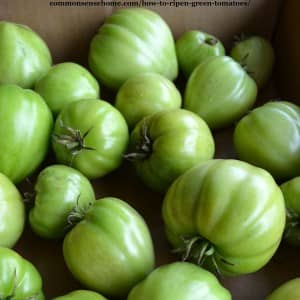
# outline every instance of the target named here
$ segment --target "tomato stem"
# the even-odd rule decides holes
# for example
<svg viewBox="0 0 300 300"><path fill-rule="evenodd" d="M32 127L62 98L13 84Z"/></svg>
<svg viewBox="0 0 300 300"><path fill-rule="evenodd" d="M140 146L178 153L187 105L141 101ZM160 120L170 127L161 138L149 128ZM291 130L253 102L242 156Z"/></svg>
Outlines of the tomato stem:
<svg viewBox="0 0 300 300"><path fill-rule="evenodd" d="M80 130L76 129L75 129L64 124L62 120L59 121L60 127L66 132L62 134L53 134L52 137L54 142L63 145L66 149L70 151L70 152L73 157L83 150L95 150L94 148L86 146L84 143L84 141L87 135L88 135L92 128L88 130L83 134L81 134Z"/></svg>
<svg viewBox="0 0 300 300"><path fill-rule="evenodd" d="M219 41L215 38L213 37L209 37L205 39L205 43L212 46L216 45L218 42Z"/></svg>
<svg viewBox="0 0 300 300"><path fill-rule="evenodd" d="M134 151L125 155L124 154L124 158L130 161L144 160L148 158L151 155L152 151L152 142L148 134L148 130L147 126L145 122L142 123L139 142L137 143Z"/></svg>

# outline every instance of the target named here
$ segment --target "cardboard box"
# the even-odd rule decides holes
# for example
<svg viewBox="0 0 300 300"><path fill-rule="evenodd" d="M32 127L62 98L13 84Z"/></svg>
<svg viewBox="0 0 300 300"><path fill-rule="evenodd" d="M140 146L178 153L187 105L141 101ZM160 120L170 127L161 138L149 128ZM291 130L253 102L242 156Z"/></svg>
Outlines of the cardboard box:
<svg viewBox="0 0 300 300"><path fill-rule="evenodd" d="M276 40L275 45L277 53L277 67L275 72L278 84L269 85L258 97L263 101L269 100L273 97L296 101L300 94L299 81L300 75L298 58L300 51L300 3L296 0L281 1L277 0L253 0L248 2L248 6L216 6L180 7L147 7L158 12L168 22L176 38L185 31L191 29L199 29L214 34L220 38L229 50L234 35L242 32L261 35ZM0 0L0 19L12 21L28 25L42 36L50 47L55 63L66 61L75 61L87 66L87 54L90 40L106 17L110 15L115 8L100 6L63 7L54 5L50 6L50 0ZM130 166L125 163L122 168L102 179L93 181L98 199L102 196L113 196L122 198L135 207L145 218L151 229L155 245L157 266L177 259L172 255L164 234L161 216L162 196L146 189L136 177ZM35 264L41 273L44 281L44 290L48 299L82 287L72 277L65 266L62 255L62 241L48 241L37 238L28 227L15 249ZM299 276L300 267L298 250L282 245L273 259L265 268L255 274L233 278L221 278L222 283L231 290L234 300L263 300L272 289L289 279ZM226 158L235 156L232 144L232 128L215 134L217 147L216 156ZM113 102L113 95L107 94L112 99L106 99Z"/></svg>

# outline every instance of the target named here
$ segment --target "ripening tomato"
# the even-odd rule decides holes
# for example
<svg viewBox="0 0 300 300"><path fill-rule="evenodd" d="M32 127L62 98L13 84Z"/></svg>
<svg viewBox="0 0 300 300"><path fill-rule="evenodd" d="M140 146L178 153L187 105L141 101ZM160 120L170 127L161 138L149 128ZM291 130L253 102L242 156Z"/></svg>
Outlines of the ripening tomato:
<svg viewBox="0 0 300 300"><path fill-rule="evenodd" d="M209 57L216 56L225 56L225 49L221 42L215 37L209 34L195 30L184 32L184 34L176 41L176 51L179 65L185 76L188 78L192 72L198 65L204 61Z"/></svg>
<svg viewBox="0 0 300 300"><path fill-rule="evenodd" d="M7 248L0 247L0 299L7 300L44 300L42 288L42 282L41 277L39 273L35 267L28 261L12 250Z"/></svg>
<svg viewBox="0 0 300 300"><path fill-rule="evenodd" d="M33 91L21 88L15 85L0 85L0 147L1 151L0 160L0 171L10 178L14 183L18 183L34 172L44 159L48 151L53 122L52 116L51 112L43 99L38 94Z"/></svg>
<svg viewBox="0 0 300 300"><path fill-rule="evenodd" d="M158 268L151 273L142 281L135 286L130 293L127 300L198 300L202 299L209 300L231 300L231 296L228 290L222 287L215 276L209 272L192 264L184 262L177 262L162 266Z"/></svg>
<svg viewBox="0 0 300 300"><path fill-rule="evenodd" d="M240 275L255 272L264 266L272 257L280 244L285 224L285 206L282 192L272 177L267 171L253 166L247 163L235 160L210 160L199 165L186 172L175 181L168 190L163 203L163 217L168 239L177 250L183 252L185 258L225 275Z"/></svg>
<svg viewBox="0 0 300 300"><path fill-rule="evenodd" d="M159 15L153 11L142 8L132 8L130 9L123 9L115 11L109 18L107 18L91 42L89 54L89 65L92 71L103 84L111 88L117 89L128 79L140 73L149 72L159 73L171 80L177 78L178 68L174 40L170 29L163 19Z"/></svg>
<svg viewBox="0 0 300 300"><path fill-rule="evenodd" d="M133 286L145 278L154 266L154 255L152 241L148 228L143 219L133 208L123 201L119 199L110 197L97 200L95 204L86 211L82 220L66 235L63 245L63 252L66 264L73 275L78 280L86 287L109 297L125 297Z"/></svg>
<svg viewBox="0 0 300 300"><path fill-rule="evenodd" d="M15 84L25 88L29 88L33 87L36 81L50 69L52 62L51 55L47 46L38 34L33 31L27 26L10 22L0 21L0 84Z"/></svg>
<svg viewBox="0 0 300 300"><path fill-rule="evenodd" d="M189 78L186 88L184 98L184 108L193 111L203 118L208 124L211 129L217 129L231 125L235 121L244 115L255 102L257 94L257 87L255 82L245 71L240 65L231 58L226 56L220 56L218 57L211 57L207 59L202 63L196 67Z"/></svg>
<svg viewBox="0 0 300 300"><path fill-rule="evenodd" d="M34 190L34 202L29 214L29 221L34 232L43 237L48 238L59 238L63 236L69 228L70 223L75 216L81 212L86 210L95 202L95 197L92 185L87 178L78 171L67 166L61 165L52 165L41 171L37 179Z"/></svg>

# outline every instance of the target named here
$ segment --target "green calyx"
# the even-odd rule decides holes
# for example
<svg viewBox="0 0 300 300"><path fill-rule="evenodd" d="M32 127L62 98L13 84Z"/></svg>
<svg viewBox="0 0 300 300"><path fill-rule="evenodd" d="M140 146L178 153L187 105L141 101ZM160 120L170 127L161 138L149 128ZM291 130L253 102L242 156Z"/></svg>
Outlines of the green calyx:
<svg viewBox="0 0 300 300"><path fill-rule="evenodd" d="M182 261L188 261L196 264L200 266L203 266L205 262L209 259L212 263L213 267L217 274L222 275L222 273L217 261L216 256L215 246L211 242L204 238L200 236L189 238L182 238L183 242L183 247L174 250L175 253L182 253ZM221 259L222 262L227 264L232 266L232 264L224 259Z"/></svg>
<svg viewBox="0 0 300 300"><path fill-rule="evenodd" d="M204 44L207 44L211 46L213 46L217 44L218 42L219 41L215 38L213 37L209 37L207 38L206 38L204 42L206 43Z"/></svg>
<svg viewBox="0 0 300 300"><path fill-rule="evenodd" d="M62 134L53 134L52 137L54 141L55 142L62 145L66 147L66 149L70 151L70 152L73 157L83 150L95 150L94 148L86 146L84 142L84 141L86 137L89 133L91 129L87 130L84 134L81 134L80 130L71 128L71 127L65 125L61 119L60 122L60 127L66 132Z"/></svg>
<svg viewBox="0 0 300 300"><path fill-rule="evenodd" d="M127 160L131 161L144 160L148 158L151 155L152 151L152 141L149 137L147 125L144 122L141 127L141 132L139 142L137 143L133 152L129 153L124 156Z"/></svg>

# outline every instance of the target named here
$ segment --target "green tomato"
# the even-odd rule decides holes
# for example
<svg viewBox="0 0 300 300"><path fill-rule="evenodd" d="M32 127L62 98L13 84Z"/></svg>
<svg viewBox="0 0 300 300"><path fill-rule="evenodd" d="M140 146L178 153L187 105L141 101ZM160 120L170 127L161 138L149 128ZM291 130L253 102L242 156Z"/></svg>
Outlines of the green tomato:
<svg viewBox="0 0 300 300"><path fill-rule="evenodd" d="M179 65L185 76L189 77L192 72L198 65L204 61L209 57L216 56L225 56L225 49L221 42L215 37L206 33L200 31L192 30L184 33L176 42L176 51Z"/></svg>
<svg viewBox="0 0 300 300"><path fill-rule="evenodd" d="M279 101L277 102L270 102L253 110L238 123L235 129L234 136L234 145L239 158L250 163L268 170L277 180L285 180L300 175L300 107L288 102Z"/></svg>
<svg viewBox="0 0 300 300"><path fill-rule="evenodd" d="M274 51L269 41L261 37L257 36L251 36L253 37L244 38L240 39L235 45L231 51L230 56L235 60L241 64L252 78L256 81L258 88L262 88L266 84L270 77L272 73L275 57Z"/></svg>
<svg viewBox="0 0 300 300"><path fill-rule="evenodd" d="M47 46L43 40L33 31L29 27L22 25L9 22L1 21L0 26L0 84L15 84L25 88L31 88L39 78L45 74L50 69L52 62L51 55Z"/></svg>
<svg viewBox="0 0 300 300"><path fill-rule="evenodd" d="M175 85L168 79L158 74L151 72L139 74L129 79L122 85L117 94L115 106L124 116L130 128L132 128L143 118L156 112L170 110L180 108L181 104L181 96Z"/></svg>
<svg viewBox="0 0 300 300"><path fill-rule="evenodd" d="M300 177L296 177L289 181L288 181L281 185L281 189L285 200L286 208L286 215L287 219L285 233L284 237L287 242L293 245L300 246Z"/></svg>
<svg viewBox="0 0 300 300"><path fill-rule="evenodd" d="M111 88L117 89L128 79L140 73L149 72L159 73L171 80L177 78L178 68L174 40L170 29L163 19L153 11L141 8L132 8L130 9L122 9L115 12L108 18L100 28L98 32L91 42L89 54L89 66L98 79L105 85Z"/></svg>
<svg viewBox="0 0 300 300"><path fill-rule="evenodd" d="M1 222L0 231L0 246L7 247L12 247L17 241L20 237L22 233L24 228L25 218L25 210L23 200L21 195L18 190L10 180L4 175L0 173L0 218Z"/></svg>
<svg viewBox="0 0 300 300"><path fill-rule="evenodd" d="M78 291L74 291L63 296L57 297L51 300L53 300L92 300L105 300L107 299L97 293L92 291L82 290L76 290Z"/></svg>
<svg viewBox="0 0 300 300"><path fill-rule="evenodd" d="M282 193L270 174L264 170L243 162L235 160L212 160L197 166L183 174L172 184L165 197L163 205L163 217L169 241L177 248L183 252L185 258L225 275L237 275L255 272L264 266L271 258L279 246L285 225L285 207Z"/></svg>
<svg viewBox="0 0 300 300"><path fill-rule="evenodd" d="M118 110L107 102L100 100L81 100L67 104L59 115L55 124L53 139L53 148L59 163L71 165L89 178L95 178L103 176L119 167L123 159L123 155L126 150L129 138L128 128L125 120Z"/></svg>
<svg viewBox="0 0 300 300"><path fill-rule="evenodd" d="M39 174L35 187L34 205L29 214L29 221L32 228L38 235L47 238L59 238L63 236L73 220L81 212L86 211L88 207L94 203L95 199L93 188L91 184L86 177L82 175L79 171L63 165L53 165L46 168Z"/></svg>
<svg viewBox="0 0 300 300"><path fill-rule="evenodd" d="M209 272L192 264L184 262L177 262L162 266L156 269L151 273L141 282L134 287L126 300L192 300L196 299L215 300L231 300L231 296L228 290L222 287L215 276Z"/></svg>
<svg viewBox="0 0 300 300"><path fill-rule="evenodd" d="M117 297L125 297L132 287L146 277L149 272L153 269L154 263L154 257L152 241L148 228L141 216L131 207L126 203L121 200L114 198L104 198L99 200L87 211L83 220L79 223L66 235L63 245L63 252L66 264L71 272L84 286L108 296Z"/></svg>
<svg viewBox="0 0 300 300"><path fill-rule="evenodd" d="M44 300L42 289L42 282L41 277L39 273L35 267L28 261L12 250L7 248L0 247L0 299L8 300Z"/></svg>
<svg viewBox="0 0 300 300"><path fill-rule="evenodd" d="M257 94L257 87L255 82L244 70L239 64L229 57L224 56L214 57L209 58L202 63L194 70L189 79L186 88L184 98L184 108L192 111L196 113L204 119L212 129L217 129L228 126L244 115L255 102Z"/></svg>
<svg viewBox="0 0 300 300"><path fill-rule="evenodd" d="M300 298L300 278L295 278L285 283L279 287L270 295L265 299L267 300L296 300Z"/></svg>
<svg viewBox="0 0 300 300"><path fill-rule="evenodd" d="M44 99L53 113L57 115L67 103L68 103L82 99L97 99L99 96L100 90L98 82L96 80L87 69L77 64L68 62L69 63L63 63L53 66L46 75L36 82L35 87L35 91L41 95Z"/></svg>
<svg viewBox="0 0 300 300"><path fill-rule="evenodd" d="M125 156L133 162L138 175L148 187L157 191L164 192L176 178L190 168L201 162L213 158L215 149L214 140L210 130L205 122L195 114L186 110L180 109L175 110L160 112L145 118L137 124L131 135L130 144L130 153Z"/></svg>
<svg viewBox="0 0 300 300"><path fill-rule="evenodd" d="M36 93L30 90L26 90L14 85L0 85L0 147L1 151L0 160L0 171L10 178L13 182L17 183L21 181L33 172L41 163L47 154L53 122L52 116L51 112L42 98Z"/></svg>

